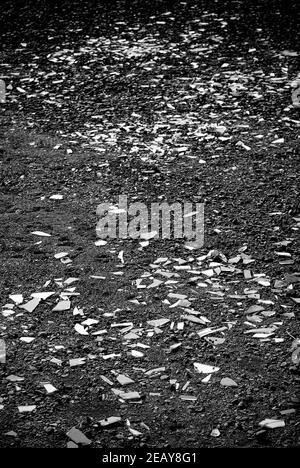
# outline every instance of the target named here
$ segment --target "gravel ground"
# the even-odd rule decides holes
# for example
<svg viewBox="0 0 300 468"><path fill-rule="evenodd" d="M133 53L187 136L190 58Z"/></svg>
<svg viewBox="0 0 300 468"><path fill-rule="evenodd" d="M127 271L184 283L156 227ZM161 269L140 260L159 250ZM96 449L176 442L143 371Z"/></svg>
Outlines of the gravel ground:
<svg viewBox="0 0 300 468"><path fill-rule="evenodd" d="M0 105L1 222L0 227L0 447L102 447L136 448L299 447L299 314L300 292L299 245L300 214L299 197L299 42L297 1L234 1L120 1L112 2L78 1L45 2L41 1L2 2L0 74L6 86L6 102ZM205 245L188 249L185 239L109 239L100 243L96 234L97 206L105 201L116 207L120 195L126 195L129 203L177 202L205 203Z"/></svg>

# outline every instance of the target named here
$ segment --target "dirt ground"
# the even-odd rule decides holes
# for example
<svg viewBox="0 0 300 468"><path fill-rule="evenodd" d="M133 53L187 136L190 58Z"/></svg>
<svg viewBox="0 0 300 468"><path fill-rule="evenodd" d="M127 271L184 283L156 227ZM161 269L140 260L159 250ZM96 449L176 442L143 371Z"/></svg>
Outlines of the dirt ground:
<svg viewBox="0 0 300 468"><path fill-rule="evenodd" d="M0 77L6 84L6 102L1 104L0 157L1 182L0 205L0 447L140 447L251 447L299 447L299 313L300 293L299 244L300 216L299 193L299 63L296 2L230 1L124 1L108 2L66 1L46 3L42 1L2 2ZM120 195L127 195L128 203L179 202L205 203L205 239L202 248L187 249L185 239L108 239L101 245L96 234L97 206L104 201L116 206Z"/></svg>

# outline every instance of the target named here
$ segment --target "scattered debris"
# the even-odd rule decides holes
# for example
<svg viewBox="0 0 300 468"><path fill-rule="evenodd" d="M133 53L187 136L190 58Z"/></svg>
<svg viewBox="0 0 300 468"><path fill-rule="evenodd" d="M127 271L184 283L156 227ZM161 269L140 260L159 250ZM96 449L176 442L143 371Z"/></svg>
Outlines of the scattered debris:
<svg viewBox="0 0 300 468"><path fill-rule="evenodd" d="M270 429L285 427L285 423L283 420L269 419L265 419L258 424L262 427L264 427Z"/></svg>
<svg viewBox="0 0 300 468"><path fill-rule="evenodd" d="M109 417L105 419L99 421L100 426L105 427L111 426L116 424L120 422L121 421L121 417Z"/></svg>
<svg viewBox="0 0 300 468"><path fill-rule="evenodd" d="M20 413L27 412L31 412L35 410L36 409L36 405L28 405L26 406L18 406L18 409Z"/></svg>
<svg viewBox="0 0 300 468"><path fill-rule="evenodd" d="M206 374L210 374L216 372L220 370L220 368L214 366L206 365L207 364L194 363L194 367L197 372Z"/></svg>
<svg viewBox="0 0 300 468"><path fill-rule="evenodd" d="M5 364L6 362L6 345L4 340L2 339L0 339L0 364Z"/></svg>
<svg viewBox="0 0 300 468"><path fill-rule="evenodd" d="M67 432L67 436L75 443L78 444L87 445L91 444L91 440L88 439L80 430L75 427L73 427Z"/></svg>
<svg viewBox="0 0 300 468"><path fill-rule="evenodd" d="M226 377L227 378L223 378L220 383L221 386L230 387L237 387L238 385L235 381L231 379Z"/></svg>

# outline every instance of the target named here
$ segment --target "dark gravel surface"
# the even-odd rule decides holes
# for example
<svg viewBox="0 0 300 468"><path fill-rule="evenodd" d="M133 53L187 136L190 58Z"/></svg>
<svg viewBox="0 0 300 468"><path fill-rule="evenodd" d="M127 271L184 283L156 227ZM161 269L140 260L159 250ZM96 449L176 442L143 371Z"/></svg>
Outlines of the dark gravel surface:
<svg viewBox="0 0 300 468"><path fill-rule="evenodd" d="M299 246L300 213L299 198L299 106L293 96L300 85L298 16L297 1L150 1L56 1L31 1L2 2L0 76L6 85L6 103L0 104L1 129L0 134L0 257L0 345L6 343L6 362L0 361L0 447L66 447L72 438L66 434L74 426L89 438L89 447L299 447L299 313L300 291ZM120 194L128 195L128 202L200 202L205 204L205 246L190 251L181 239L149 239L149 245L141 245L140 239L112 239L102 246L96 245L96 206L104 201L116 206ZM21 307L36 293L47 291L54 293L39 302L31 313ZM198 373L196 362L217 368L207 374ZM55 304L70 298L68 310L53 311ZM197 334L207 327L221 329L205 336ZM277 420L279 428L266 427L265 419ZM115 424L103 426L104 418L119 417ZM165 318L167 323L154 326L150 321ZM233 379L235 386L224 385L224 378ZM133 379L125 386L120 375ZM47 233L49 237L31 234L36 231ZM69 360L82 358L76 366ZM139 392L134 399L128 392Z"/></svg>

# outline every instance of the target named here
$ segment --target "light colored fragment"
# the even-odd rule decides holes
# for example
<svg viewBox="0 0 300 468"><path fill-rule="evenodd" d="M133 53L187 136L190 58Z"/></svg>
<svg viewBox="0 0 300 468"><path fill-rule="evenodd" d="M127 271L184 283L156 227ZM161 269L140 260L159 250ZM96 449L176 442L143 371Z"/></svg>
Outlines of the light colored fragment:
<svg viewBox="0 0 300 468"><path fill-rule="evenodd" d="M210 277L214 276L215 273L213 269L207 269L209 270L205 270L201 271L201 273L208 277Z"/></svg>
<svg viewBox="0 0 300 468"><path fill-rule="evenodd" d="M235 381L231 379L226 377L227 378L223 378L220 382L221 387L222 386L229 387L235 387L239 385L235 382Z"/></svg>
<svg viewBox="0 0 300 468"><path fill-rule="evenodd" d="M187 297L186 295L174 293L170 293L169 292L168 297L178 299L186 299Z"/></svg>
<svg viewBox="0 0 300 468"><path fill-rule="evenodd" d="M131 392L120 392L119 395L121 399L127 400L140 399L141 397L139 393L140 392L133 391Z"/></svg>
<svg viewBox="0 0 300 468"><path fill-rule="evenodd" d="M181 318L182 319L189 322L200 324L201 324L203 325L207 323L199 317L197 317L193 315L182 315Z"/></svg>
<svg viewBox="0 0 300 468"><path fill-rule="evenodd" d="M70 440L67 444L67 448L78 448L78 445L71 441Z"/></svg>
<svg viewBox="0 0 300 468"><path fill-rule="evenodd" d="M205 337L204 339L208 342L215 346L222 344L225 342L225 338L211 337Z"/></svg>
<svg viewBox="0 0 300 468"><path fill-rule="evenodd" d="M134 381L125 375L121 374L120 373L117 377L118 382L122 385L126 385L134 383Z"/></svg>
<svg viewBox="0 0 300 468"><path fill-rule="evenodd" d="M49 361L51 362L58 365L59 366L63 365L62 364L62 360L55 358L53 358Z"/></svg>
<svg viewBox="0 0 300 468"><path fill-rule="evenodd" d="M120 422L121 421L121 417L109 417L105 419L99 421L99 424L103 427L105 427L113 425Z"/></svg>
<svg viewBox="0 0 300 468"><path fill-rule="evenodd" d="M221 332L227 330L227 327L222 327L214 329L209 327L197 332L197 333L200 338L201 338L207 335L212 334L219 332Z"/></svg>
<svg viewBox="0 0 300 468"><path fill-rule="evenodd" d="M70 277L68 278L64 281L65 286L66 285L69 285L73 283L74 282L78 281L80 279L75 277Z"/></svg>
<svg viewBox="0 0 300 468"><path fill-rule="evenodd" d="M133 326L133 323L131 322L122 322L118 323L115 323L111 324L111 328L118 328Z"/></svg>
<svg viewBox="0 0 300 468"><path fill-rule="evenodd" d="M36 338L32 337L22 337L21 336L20 341L27 343L30 343Z"/></svg>
<svg viewBox="0 0 300 468"><path fill-rule="evenodd" d="M219 371L220 368L215 366L213 366L197 363L195 361L194 366L195 370L200 373L209 374Z"/></svg>
<svg viewBox="0 0 300 468"><path fill-rule="evenodd" d="M40 231L33 231L35 232L31 232L31 234L44 237L51 237L51 235L47 233Z"/></svg>
<svg viewBox="0 0 300 468"><path fill-rule="evenodd" d="M23 301L23 295L21 294L12 294L14 295L9 295L9 298L17 304L17 305L22 303Z"/></svg>
<svg viewBox="0 0 300 468"><path fill-rule="evenodd" d="M71 306L71 304L69 300L63 300L59 302L58 302L54 308L53 307L52 311L62 311L69 310Z"/></svg>
<svg viewBox="0 0 300 468"><path fill-rule="evenodd" d="M79 430L75 427L72 427L67 433L67 435L71 440L77 444L87 445L91 444L91 440L90 440Z"/></svg>
<svg viewBox="0 0 300 468"><path fill-rule="evenodd" d="M17 382L24 381L24 377L20 377L15 375L8 375L10 376L6 377L6 379L12 382Z"/></svg>
<svg viewBox="0 0 300 468"><path fill-rule="evenodd" d="M36 293L32 293L31 296L31 297L43 300L47 300L46 299L56 293L54 292L40 292Z"/></svg>
<svg viewBox="0 0 300 468"><path fill-rule="evenodd" d="M83 335L88 335L88 332L86 330L81 324L77 323L76 323L74 327L75 331L80 334Z"/></svg>
<svg viewBox="0 0 300 468"><path fill-rule="evenodd" d="M244 334L258 333L267 334L271 334L275 332L277 330L274 328L270 327L266 327L264 328L257 328L245 331Z"/></svg>
<svg viewBox="0 0 300 468"><path fill-rule="evenodd" d="M104 360L113 359L120 357L121 357L121 354L112 353L107 355L102 355L102 357Z"/></svg>
<svg viewBox="0 0 300 468"><path fill-rule="evenodd" d="M95 241L95 246L103 246L107 244L107 241L101 240L102 239Z"/></svg>
<svg viewBox="0 0 300 468"><path fill-rule="evenodd" d="M79 315L83 316L84 314L82 309L78 309L76 306L73 311L73 314L74 316Z"/></svg>
<svg viewBox="0 0 300 468"><path fill-rule="evenodd" d="M172 304L169 308L183 307L184 308L188 307L192 304L191 303L189 300L185 299L179 299L176 303Z"/></svg>
<svg viewBox="0 0 300 468"><path fill-rule="evenodd" d="M25 310L28 312L33 312L35 309L39 304L41 299L39 298L34 298L32 299L23 305L18 307Z"/></svg>
<svg viewBox="0 0 300 468"><path fill-rule="evenodd" d="M255 305L251 306L245 311L245 314L249 314L256 313L263 311L265 308L266 307Z"/></svg>
<svg viewBox="0 0 300 468"><path fill-rule="evenodd" d="M5 364L6 362L6 345L4 340L2 339L0 339L0 364Z"/></svg>
<svg viewBox="0 0 300 468"><path fill-rule="evenodd" d="M103 375L100 375L100 378L105 382L110 385L113 385L113 382Z"/></svg>
<svg viewBox="0 0 300 468"><path fill-rule="evenodd" d="M154 327L161 327L170 321L170 319L162 318L160 319L159 319L147 321L147 324Z"/></svg>
<svg viewBox="0 0 300 468"><path fill-rule="evenodd" d="M13 310L4 310L1 312L3 317L8 317L15 314L15 311Z"/></svg>
<svg viewBox="0 0 300 468"><path fill-rule="evenodd" d="M18 406L18 409L20 413L27 412L31 412L35 410L36 409L36 405L26 405L24 406Z"/></svg>
<svg viewBox="0 0 300 468"><path fill-rule="evenodd" d="M124 251L120 251L118 255L118 257L123 265L124 263Z"/></svg>
<svg viewBox="0 0 300 468"><path fill-rule="evenodd" d="M137 437L144 435L140 432L130 427L128 429L131 434L136 437Z"/></svg>
<svg viewBox="0 0 300 468"><path fill-rule="evenodd" d="M83 325L89 326L99 323L99 320L89 318L87 319L80 323Z"/></svg>
<svg viewBox="0 0 300 468"><path fill-rule="evenodd" d="M259 278L255 279L256 282L261 285L267 287L271 285L269 284L271 284L269 280L265 278Z"/></svg>
<svg viewBox="0 0 300 468"><path fill-rule="evenodd" d="M158 287L161 283L162 285L163 281L156 279L155 278L152 284L151 282L150 286L149 284L147 288L151 288Z"/></svg>
<svg viewBox="0 0 300 468"><path fill-rule="evenodd" d="M136 350L132 350L131 353L132 356L135 357L139 358L144 357L144 354L141 352Z"/></svg>
<svg viewBox="0 0 300 468"><path fill-rule="evenodd" d="M123 336L124 341L125 340L138 339L139 337L136 333L130 332Z"/></svg>
<svg viewBox="0 0 300 468"><path fill-rule="evenodd" d="M269 419L267 418L259 423L260 426L263 427L271 429L283 427L285 427L285 423L284 420Z"/></svg>
<svg viewBox="0 0 300 468"><path fill-rule="evenodd" d="M70 359L69 362L70 367L72 367L85 364L85 362L86 358L77 358L73 359Z"/></svg>
<svg viewBox="0 0 300 468"><path fill-rule="evenodd" d="M54 258L59 259L66 257L68 254L68 252L61 252L56 254L55 253Z"/></svg>
<svg viewBox="0 0 300 468"><path fill-rule="evenodd" d="M159 367L161 368L157 368L151 369L145 372L145 375L149 376L155 374L157 375L158 374L165 371L166 368L164 367Z"/></svg>
<svg viewBox="0 0 300 468"><path fill-rule="evenodd" d="M57 387L56 389L52 384L47 383L43 385L48 394L55 393L53 392L57 391Z"/></svg>

